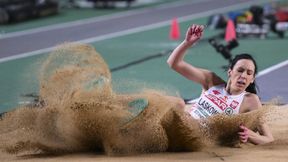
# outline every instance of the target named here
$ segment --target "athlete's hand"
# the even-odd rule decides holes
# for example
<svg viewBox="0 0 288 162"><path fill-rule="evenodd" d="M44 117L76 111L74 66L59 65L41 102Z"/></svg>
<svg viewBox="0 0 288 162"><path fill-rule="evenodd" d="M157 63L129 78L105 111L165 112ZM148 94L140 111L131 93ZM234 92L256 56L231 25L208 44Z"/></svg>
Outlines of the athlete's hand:
<svg viewBox="0 0 288 162"><path fill-rule="evenodd" d="M249 134L251 130L243 125L242 123L239 127L240 129L239 133L238 131L240 141L244 143L248 142L249 136Z"/></svg>
<svg viewBox="0 0 288 162"><path fill-rule="evenodd" d="M189 27L186 33L185 41L190 45L192 45L201 38L203 34L204 26L202 25L197 25L193 24L193 25Z"/></svg>

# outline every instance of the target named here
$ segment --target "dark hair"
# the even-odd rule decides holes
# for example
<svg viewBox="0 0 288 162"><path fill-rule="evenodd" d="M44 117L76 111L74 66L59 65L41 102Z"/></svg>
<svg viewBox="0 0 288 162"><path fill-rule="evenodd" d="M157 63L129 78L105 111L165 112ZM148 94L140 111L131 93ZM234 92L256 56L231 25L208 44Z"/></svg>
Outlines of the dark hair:
<svg viewBox="0 0 288 162"><path fill-rule="evenodd" d="M258 68L255 60L250 54L244 53L243 54L239 54L234 57L230 63L229 68L230 69L232 70L237 62L240 60L245 59L251 60L253 63L255 67L254 72L254 77L255 77L258 71ZM252 93L257 94L258 87L257 86L255 82L255 81L249 85L246 89L246 91Z"/></svg>

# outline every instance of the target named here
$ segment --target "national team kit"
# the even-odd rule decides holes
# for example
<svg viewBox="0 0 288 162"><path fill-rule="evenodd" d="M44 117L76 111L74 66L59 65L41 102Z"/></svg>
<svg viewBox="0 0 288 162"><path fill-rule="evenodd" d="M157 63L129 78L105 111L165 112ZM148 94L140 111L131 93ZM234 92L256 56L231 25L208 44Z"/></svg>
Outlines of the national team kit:
<svg viewBox="0 0 288 162"><path fill-rule="evenodd" d="M221 84L221 85L214 86L209 89L201 94L201 96L193 102L191 107L187 110L186 110L193 118L198 119L206 118L213 115L218 114L228 114L226 115L238 114L240 109L240 106L246 93L245 91L240 94L236 95L230 95L225 89L225 84Z"/></svg>

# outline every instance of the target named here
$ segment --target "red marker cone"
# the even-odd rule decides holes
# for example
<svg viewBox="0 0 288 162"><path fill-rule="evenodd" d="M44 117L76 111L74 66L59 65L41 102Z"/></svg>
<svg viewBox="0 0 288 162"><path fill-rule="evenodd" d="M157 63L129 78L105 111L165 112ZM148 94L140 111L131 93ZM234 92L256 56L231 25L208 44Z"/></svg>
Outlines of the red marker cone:
<svg viewBox="0 0 288 162"><path fill-rule="evenodd" d="M180 30L178 22L176 18L175 17L172 21L170 31L170 39L173 40L178 40L180 37Z"/></svg>
<svg viewBox="0 0 288 162"><path fill-rule="evenodd" d="M235 28L234 23L230 18L227 22L225 34L225 41L228 42L234 39L236 39L236 32Z"/></svg>

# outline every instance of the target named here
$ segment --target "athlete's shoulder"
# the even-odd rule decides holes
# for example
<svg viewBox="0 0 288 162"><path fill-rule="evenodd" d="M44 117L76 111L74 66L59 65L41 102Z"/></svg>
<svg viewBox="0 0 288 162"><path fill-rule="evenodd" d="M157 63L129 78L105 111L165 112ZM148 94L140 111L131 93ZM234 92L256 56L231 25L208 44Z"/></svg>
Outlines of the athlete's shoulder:
<svg viewBox="0 0 288 162"><path fill-rule="evenodd" d="M260 102L259 96L256 94L248 92L245 93L245 98L249 99L250 100L259 100Z"/></svg>
<svg viewBox="0 0 288 162"><path fill-rule="evenodd" d="M261 108L261 103L258 95L254 94L255 93L246 92L246 93L243 100L243 105L245 105L245 106L248 110L249 111L255 110L256 109Z"/></svg>

